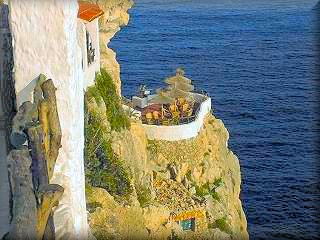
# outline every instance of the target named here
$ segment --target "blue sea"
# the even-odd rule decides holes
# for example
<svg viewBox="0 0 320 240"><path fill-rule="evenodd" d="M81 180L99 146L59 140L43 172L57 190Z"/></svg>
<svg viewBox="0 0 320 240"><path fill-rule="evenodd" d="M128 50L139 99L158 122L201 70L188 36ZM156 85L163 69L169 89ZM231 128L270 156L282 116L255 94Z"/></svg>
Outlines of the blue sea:
<svg viewBox="0 0 320 240"><path fill-rule="evenodd" d="M197 88L207 90L212 98L214 115L223 120L230 133L229 145L239 158L242 172L242 190L241 197L248 222L248 229L251 239L320 239L319 231L320 227L319 146L319 58L318 51L320 39L316 11L311 10L317 1L299 0L258 0L218 0L136 0L135 7L130 10L131 22L113 40L110 45L117 53L117 58L121 66L122 89L125 96L133 95L140 84L146 83L148 87L155 89L161 86L164 78L175 73L175 69L180 66L185 67L186 75L192 79Z"/></svg>

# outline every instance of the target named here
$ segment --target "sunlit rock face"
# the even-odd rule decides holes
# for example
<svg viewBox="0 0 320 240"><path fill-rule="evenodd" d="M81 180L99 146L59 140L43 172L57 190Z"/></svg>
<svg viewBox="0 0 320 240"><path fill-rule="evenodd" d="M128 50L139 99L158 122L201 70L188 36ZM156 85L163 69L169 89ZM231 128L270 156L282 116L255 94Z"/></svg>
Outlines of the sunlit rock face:
<svg viewBox="0 0 320 240"><path fill-rule="evenodd" d="M247 222L239 196L241 188L241 176L239 160L228 147L229 134L222 121L209 114L205 118L203 127L197 137L191 139L179 141L151 141L147 139L146 134L141 124L137 122L132 123L130 131L112 132L110 136L114 153L122 159L127 169L131 174L134 190L130 197L130 205L124 205L114 200L107 191L95 187L87 196L88 205L96 205L96 209L90 209L89 223L95 236L112 237L119 239L126 239L137 236L141 239L169 239L173 230L180 239L248 239ZM191 231L184 231L169 217L176 212L187 212L200 210L204 212L204 219L196 218L196 226L201 230ZM143 201L139 197L139 191L142 187L148 193ZM202 194L200 190L205 188L207 183L214 192ZM136 218L140 221L132 221Z"/></svg>
<svg viewBox="0 0 320 240"><path fill-rule="evenodd" d="M10 18L11 29L14 41L13 45L14 63L14 79L18 106L25 101L32 100L32 93L36 80L40 73L45 74L48 78L52 78L57 89L57 104L62 130L62 146L55 167L52 183L57 183L63 186L65 190L63 197L55 211L54 218L57 234L57 238L81 239L87 237L87 220L84 187L83 140L83 121L84 117L83 94L83 86L84 80L81 65L81 51L77 41L77 24L78 4L77 0L62 0L48 1L30 0L26 1L16 0L9 0Z"/></svg>
<svg viewBox="0 0 320 240"><path fill-rule="evenodd" d="M120 32L120 27L128 24L129 20L129 15L127 11L133 6L133 0L107 0L109 1L101 0L91 0L91 2L98 4L100 8L104 11L104 14L99 21L100 25L100 40L101 62L101 67L105 68L112 77L116 85L118 94L121 95L120 66L116 59L116 54L113 50L108 47L110 41L119 30Z"/></svg>

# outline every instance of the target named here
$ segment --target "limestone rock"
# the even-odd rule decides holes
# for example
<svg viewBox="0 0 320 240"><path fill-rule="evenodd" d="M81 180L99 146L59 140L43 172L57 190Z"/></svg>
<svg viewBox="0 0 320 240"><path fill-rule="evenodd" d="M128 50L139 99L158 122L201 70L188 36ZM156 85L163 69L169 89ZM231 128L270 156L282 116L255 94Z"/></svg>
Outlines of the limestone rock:
<svg viewBox="0 0 320 240"><path fill-rule="evenodd" d="M113 223L108 225L107 232L116 231L118 237L123 236L119 225L118 218L123 218L123 214L134 209L140 213L136 215L139 219L143 216L144 220L140 222L139 229L144 229L146 239L165 239L168 234L176 233L180 239L230 239L230 235L235 239L248 239L247 224L239 198L241 182L239 160L227 147L228 133L222 122L211 115L207 115L205 122L205 127L199 134L197 138L176 142L154 141L147 140L140 123L134 123L134 128L129 131L123 131L119 133L112 133L110 137L114 142L113 148L131 171L134 177L133 185L138 186L144 186L152 192L155 191L155 196L148 206L140 208L134 205L130 207L117 206L121 215L117 212L112 204L106 204L94 214L90 213L91 224L101 218L103 212L109 212L114 218ZM199 232L187 232L175 229L180 227L174 226L167 213L190 211L194 209L205 209L206 215L206 221L203 225L203 229ZM225 217L231 232L225 233L216 226L214 222ZM214 226L214 228L208 228L207 224ZM167 224L163 222L167 216ZM95 224L91 225L95 230Z"/></svg>
<svg viewBox="0 0 320 240"><path fill-rule="evenodd" d="M127 12L133 5L133 0L107 0L109 1L101 0L90 0L99 5L104 12L104 14L100 20L100 40L101 62L101 67L105 68L111 75L116 85L118 94L121 95L120 67L120 66L116 59L116 54L113 50L108 47L109 42L120 29L120 27L128 24L129 20L129 15Z"/></svg>

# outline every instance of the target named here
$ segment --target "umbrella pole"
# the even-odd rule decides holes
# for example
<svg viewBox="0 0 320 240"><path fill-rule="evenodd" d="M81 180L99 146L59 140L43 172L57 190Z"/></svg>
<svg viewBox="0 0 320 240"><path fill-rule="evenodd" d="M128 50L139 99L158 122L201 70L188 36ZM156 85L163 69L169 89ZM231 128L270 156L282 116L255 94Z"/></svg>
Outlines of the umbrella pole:
<svg viewBox="0 0 320 240"><path fill-rule="evenodd" d="M163 119L164 114L163 103L161 106L161 118Z"/></svg>

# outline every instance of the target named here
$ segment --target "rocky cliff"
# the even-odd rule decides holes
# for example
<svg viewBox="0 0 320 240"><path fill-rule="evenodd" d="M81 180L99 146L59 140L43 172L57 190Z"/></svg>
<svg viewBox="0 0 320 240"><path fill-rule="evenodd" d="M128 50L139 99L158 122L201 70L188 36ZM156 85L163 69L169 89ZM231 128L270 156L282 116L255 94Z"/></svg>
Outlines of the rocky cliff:
<svg viewBox="0 0 320 240"><path fill-rule="evenodd" d="M131 119L131 126L115 128L110 124L114 121L108 114L110 102L99 91L99 85L89 90L86 96L86 161L87 183L86 190L88 218L93 235L98 239L248 239L246 218L239 197L241 180L239 160L228 147L229 134L222 121L215 118L213 114L207 114L203 128L198 136L194 139L173 142L159 141L151 141L147 139L141 122ZM108 42L121 25L128 22L127 10L131 5L132 1L109 1L100 5L106 13L102 23L102 44ZM102 62L114 81L116 91L120 94L120 87L119 66L115 59L115 53L104 45ZM106 30L109 23L112 30ZM189 229L193 231L183 231Z"/></svg>
<svg viewBox="0 0 320 240"><path fill-rule="evenodd" d="M239 198L241 181L239 161L235 155L227 147L228 133L221 120L216 119L213 115L208 115L199 136L193 139L174 142L152 141L147 140L141 123L133 121L130 130L110 131L104 136L111 140L113 152L122 162L125 170L129 175L132 192L122 197L116 194L110 194L106 189L87 187L87 199L89 215L89 222L95 236L99 238L106 237L117 239L126 239L134 237L141 239L166 239L174 234L179 239L235 239L248 239L246 218ZM197 212L203 213L203 216L195 216L197 226L197 230L193 232L183 232L174 220L174 216L193 214ZM97 105L90 103L91 111L104 115L104 111L97 110ZM99 109L104 109L100 105Z"/></svg>
<svg viewBox="0 0 320 240"><path fill-rule="evenodd" d="M99 22L100 28L100 40L101 62L101 67L104 67L111 75L117 87L117 91L120 96L121 92L120 67L116 59L116 54L113 50L108 47L109 42L120 29L120 27L128 24L129 20L129 15L127 12L133 5L133 0L107 0L109 1L101 0L91 0L91 2L98 4L104 12L104 14Z"/></svg>

